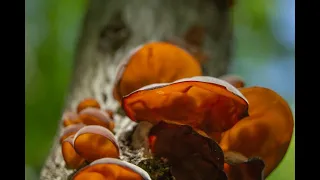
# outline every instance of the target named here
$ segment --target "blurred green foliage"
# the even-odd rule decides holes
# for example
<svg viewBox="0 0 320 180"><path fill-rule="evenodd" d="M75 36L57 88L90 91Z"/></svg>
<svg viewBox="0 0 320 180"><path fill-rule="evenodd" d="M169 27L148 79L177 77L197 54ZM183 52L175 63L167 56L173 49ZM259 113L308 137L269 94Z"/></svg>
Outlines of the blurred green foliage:
<svg viewBox="0 0 320 180"><path fill-rule="evenodd" d="M29 0L26 4L26 99L26 174L29 179L37 179L40 170L51 147L53 139L56 134L56 130L70 81L73 62L73 55L81 26L82 19L85 13L87 1L83 0L73 1L68 1L58 0L54 1L42 0ZM235 61L245 64L249 61L243 60L247 57L256 58L258 66L259 64L263 66L277 52L287 50L276 39L272 33L270 26L270 18L274 13L275 1L265 1L244 0L235 3L234 18L236 40L235 49L236 47ZM294 144L294 136L289 149L289 150L280 166L271 174L268 180L294 180L294 155L295 151ZM250 75L250 71L239 69L237 65L232 71L237 72L245 77ZM294 97L290 95L287 99L294 106ZM289 53L293 54L292 49Z"/></svg>
<svg viewBox="0 0 320 180"><path fill-rule="evenodd" d="M45 159L47 154L51 147L56 131L71 75L73 55L78 34L81 27L81 21L85 11L86 6L86 1L81 0L77 1L65 1L61 0L51 1L31 0L26 2L26 97L26 164L32 166L35 170L39 171Z"/></svg>

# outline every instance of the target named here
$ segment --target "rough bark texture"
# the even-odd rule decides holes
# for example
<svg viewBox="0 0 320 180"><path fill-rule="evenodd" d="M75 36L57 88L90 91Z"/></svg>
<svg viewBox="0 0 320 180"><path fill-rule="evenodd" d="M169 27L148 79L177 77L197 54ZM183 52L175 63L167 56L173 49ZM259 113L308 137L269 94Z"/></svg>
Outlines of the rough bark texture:
<svg viewBox="0 0 320 180"><path fill-rule="evenodd" d="M202 49L208 53L209 59L203 65L207 74L213 76L219 76L226 72L230 56L230 50L232 42L232 31L230 14L228 9L226 0L112 0L90 0L87 13L85 17L82 32L76 53L75 62L75 67L70 91L64 109L73 109L80 100L87 97L93 97L99 100L103 107L117 111L119 104L112 97L112 89L118 64L123 56L131 49L139 45L149 41L162 40L182 37L193 25L199 25L203 27L205 31L204 41ZM68 179L73 172L72 170L67 170L61 154L61 148L58 139L62 126L60 126L57 135L56 140L41 172L40 177L41 180L63 180ZM142 160L142 151L134 151L127 147L125 132L129 131L135 124L126 117L118 114L115 116L116 126L116 136L119 140L122 152L121 159L136 164Z"/></svg>

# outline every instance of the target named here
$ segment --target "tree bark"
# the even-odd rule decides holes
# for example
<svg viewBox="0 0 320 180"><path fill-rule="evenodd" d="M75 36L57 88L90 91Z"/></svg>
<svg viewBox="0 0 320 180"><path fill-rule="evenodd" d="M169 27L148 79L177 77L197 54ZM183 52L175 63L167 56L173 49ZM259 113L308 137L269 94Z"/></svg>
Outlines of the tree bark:
<svg viewBox="0 0 320 180"><path fill-rule="evenodd" d="M184 46L195 45L206 53L208 60L202 63L207 75L214 76L219 76L226 73L231 53L232 39L232 25L227 0L91 0L88 5L87 13L84 20L83 27L78 46L76 51L74 71L69 93L63 110L74 109L79 101L87 97L94 97L101 103L102 107L111 109L115 111L119 108L117 103L112 96L112 89L116 73L117 67L124 55L133 48L149 41L160 41L167 40L177 42L176 39L186 42L178 44ZM64 161L61 153L61 149L58 138L61 132L62 126L60 125L51 151L44 165L40 175L40 180L64 180L69 178L74 171L66 169ZM124 134L136 125L126 117L116 113L115 119L116 125L115 134L119 140L122 152L121 159L136 164L142 159L141 153L132 151L124 141L126 137ZM192 40L186 40L185 34L194 26L202 27L204 31L203 43L197 44L192 44ZM190 33L190 37L201 38L200 35Z"/></svg>

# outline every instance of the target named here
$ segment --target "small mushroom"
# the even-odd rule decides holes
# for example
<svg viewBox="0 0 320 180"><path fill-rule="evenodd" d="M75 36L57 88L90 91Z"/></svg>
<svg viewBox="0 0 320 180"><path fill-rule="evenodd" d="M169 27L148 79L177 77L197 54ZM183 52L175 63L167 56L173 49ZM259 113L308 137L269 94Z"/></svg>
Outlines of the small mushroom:
<svg viewBox="0 0 320 180"><path fill-rule="evenodd" d="M218 78L228 82L229 83L237 88L241 88L245 86L245 82L244 81L241 77L234 75L224 75Z"/></svg>
<svg viewBox="0 0 320 180"><path fill-rule="evenodd" d="M250 104L249 111L250 116L246 117L240 121L233 127L229 130L223 133L220 145L224 152L231 151L238 152L247 157L252 157L254 156L261 157L264 161L266 165L265 176L268 176L277 166L283 158L287 150L291 140L294 126L293 116L289 106L283 98L275 92L269 89L261 87L240 88L241 93L246 97Z"/></svg>
<svg viewBox="0 0 320 180"><path fill-rule="evenodd" d="M201 67L197 60L194 57L184 50L170 43L162 42L151 42L138 47L131 52L129 54L123 61L119 68L113 91L114 98L120 102L122 97L146 85L157 83L165 83L174 81L179 79L184 78L202 75Z"/></svg>
<svg viewBox="0 0 320 180"><path fill-rule="evenodd" d="M108 109L105 110L105 111L109 116L111 119L114 119L114 114L112 110Z"/></svg>
<svg viewBox="0 0 320 180"><path fill-rule="evenodd" d="M80 156L74 149L72 143L74 136L75 135L72 135L62 141L61 145L62 155L66 164L66 167L70 169L78 169L84 165L85 163L85 159Z"/></svg>
<svg viewBox="0 0 320 180"><path fill-rule="evenodd" d="M112 132L105 128L101 126L93 125L88 125L90 126L86 126L81 129L75 134L73 142L73 146L75 150L80 156L84 158L89 162L91 162L98 159L106 157L119 158L120 154L119 147L117 142Z"/></svg>
<svg viewBox="0 0 320 180"><path fill-rule="evenodd" d="M62 143L65 139L71 135L73 135L79 130L86 125L83 124L81 123L78 124L73 124L63 129L62 135L60 137L60 143Z"/></svg>
<svg viewBox="0 0 320 180"><path fill-rule="evenodd" d="M107 180L105 179L112 180L151 180L151 179L147 172L135 165L118 159L110 158L103 158L93 162L89 165L85 167L80 170L73 176L72 180Z"/></svg>
<svg viewBox="0 0 320 180"><path fill-rule="evenodd" d="M100 109L89 107L88 107L84 109L79 113L79 118L82 123L88 125L99 125L108 128L111 132L114 128L114 123L112 119L110 117L108 113Z"/></svg>
<svg viewBox="0 0 320 180"><path fill-rule="evenodd" d="M70 125L79 123L80 122L78 116L79 115L75 112L71 111L66 111L65 113L64 111L62 118L63 126L66 127Z"/></svg>
<svg viewBox="0 0 320 180"><path fill-rule="evenodd" d="M154 156L161 158L166 158L171 167L171 172L176 180L188 180L201 179L222 180L226 180L226 174L223 172L224 158L223 152L216 142L209 138L204 137L193 131L190 126L169 124L161 122L151 129L149 136L150 149Z"/></svg>
<svg viewBox="0 0 320 180"><path fill-rule="evenodd" d="M153 124L158 124L161 120L167 123L176 124L187 125L191 126L199 133L217 140L216 135L231 128L233 126L240 120L248 115L248 103L246 99L236 88L225 81L216 78L204 76L196 76L198 77L186 78L170 83L154 84L143 87L123 97L122 104L123 108L130 119L134 121L148 121Z"/></svg>
<svg viewBox="0 0 320 180"><path fill-rule="evenodd" d="M88 108L89 107L100 109L100 105L98 101L96 99L92 98L87 98L83 100L78 104L77 109L77 113L79 113L84 109Z"/></svg>

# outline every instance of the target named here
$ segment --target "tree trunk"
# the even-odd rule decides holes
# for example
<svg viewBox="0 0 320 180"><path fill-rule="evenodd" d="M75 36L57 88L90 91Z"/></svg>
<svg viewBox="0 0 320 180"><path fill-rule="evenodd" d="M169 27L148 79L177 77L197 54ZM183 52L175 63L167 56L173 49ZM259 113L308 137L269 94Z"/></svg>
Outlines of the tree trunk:
<svg viewBox="0 0 320 180"><path fill-rule="evenodd" d="M207 60L202 63L207 76L219 76L226 73L229 62L232 43L232 30L230 14L227 0L91 0L88 5L88 10L85 17L82 31L76 53L75 60L75 67L68 97L64 109L74 109L77 103L84 98L89 97L94 97L101 103L104 108L108 108L116 111L119 107L118 103L112 97L112 88L116 73L117 67L122 57L131 49L141 44L151 41L169 41L174 42L184 47L194 47L201 50L206 54ZM62 126L60 125L51 151L44 165L40 175L40 180L64 180L69 178L74 171L65 169L65 164L61 152L60 144L58 139ZM131 122L127 117L118 114L115 116L116 126L115 132L120 144L122 153L121 159L136 164L140 162L142 158L141 153L133 152L125 142L125 132L129 131L135 123ZM203 29L204 36L191 30L195 27L201 27L198 29Z"/></svg>

